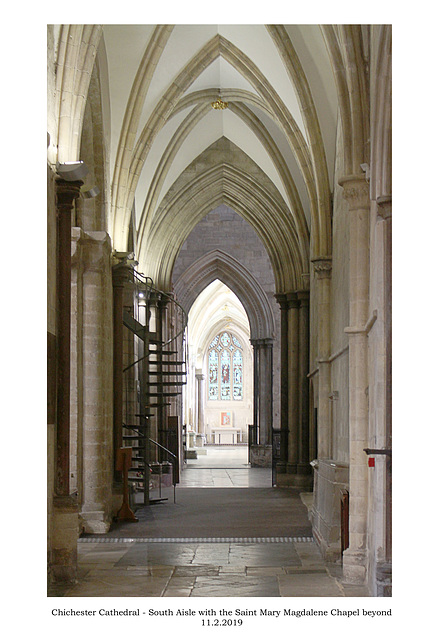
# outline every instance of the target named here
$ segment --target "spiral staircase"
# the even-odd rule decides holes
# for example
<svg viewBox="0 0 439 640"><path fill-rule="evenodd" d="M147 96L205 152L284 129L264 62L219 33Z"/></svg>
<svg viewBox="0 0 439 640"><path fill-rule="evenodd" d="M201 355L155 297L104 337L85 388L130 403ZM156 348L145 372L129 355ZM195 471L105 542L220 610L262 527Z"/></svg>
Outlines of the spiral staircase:
<svg viewBox="0 0 439 640"><path fill-rule="evenodd" d="M124 335L123 401L122 446L131 449L131 464L128 471L128 481L130 489L130 501L133 509L167 500L162 494L162 485L166 487L173 485L175 502L175 487L179 480L181 441L181 436L178 416L182 414L179 405L183 387L186 383L186 344L185 334L187 323L187 314L171 294L156 289L151 280L131 267L125 270L123 325L129 330Z"/></svg>

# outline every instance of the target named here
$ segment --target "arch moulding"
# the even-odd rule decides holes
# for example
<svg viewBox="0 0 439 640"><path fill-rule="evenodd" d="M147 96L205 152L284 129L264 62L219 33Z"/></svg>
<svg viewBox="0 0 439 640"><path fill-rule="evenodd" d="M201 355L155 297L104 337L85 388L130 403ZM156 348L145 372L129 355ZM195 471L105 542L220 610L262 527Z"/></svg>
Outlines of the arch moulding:
<svg viewBox="0 0 439 640"><path fill-rule="evenodd" d="M188 313L199 294L216 279L220 280L234 292L240 300L244 307L249 319L251 339L275 338L275 324L272 309L266 294L260 285L249 271L238 261L228 254L220 250L216 250L206 254L192 264L180 277L173 287L177 299Z"/></svg>

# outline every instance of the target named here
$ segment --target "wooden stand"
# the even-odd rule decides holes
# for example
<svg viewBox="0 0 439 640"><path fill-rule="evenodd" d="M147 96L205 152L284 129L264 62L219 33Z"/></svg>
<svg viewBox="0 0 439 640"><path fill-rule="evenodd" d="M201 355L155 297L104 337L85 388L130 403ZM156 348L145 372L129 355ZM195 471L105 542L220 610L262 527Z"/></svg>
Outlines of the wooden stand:
<svg viewBox="0 0 439 640"><path fill-rule="evenodd" d="M122 505L116 516L116 520L121 521L121 520L134 522L138 522L138 520L135 516L129 504L128 472L131 465L132 455L132 447L122 447L117 450L116 461L116 470L122 471L123 479L123 500Z"/></svg>

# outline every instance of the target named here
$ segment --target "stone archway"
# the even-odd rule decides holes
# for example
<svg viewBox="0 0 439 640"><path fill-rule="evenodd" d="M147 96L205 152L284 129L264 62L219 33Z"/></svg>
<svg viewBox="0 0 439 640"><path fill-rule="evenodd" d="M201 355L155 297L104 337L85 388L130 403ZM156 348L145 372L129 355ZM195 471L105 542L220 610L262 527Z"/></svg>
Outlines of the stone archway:
<svg viewBox="0 0 439 640"><path fill-rule="evenodd" d="M253 420L258 429L259 436L254 451L254 464L260 464L259 459L264 458L264 465L271 464L271 455L266 455L271 449L271 438L273 415L273 360L272 351L275 338L275 324L272 309L267 296L252 274L237 260L221 250L216 250L206 254L189 266L175 284L174 289L177 299L188 312L198 295L214 280L220 280L232 290L240 300L248 316L250 327L250 341L253 348L254 361Z"/></svg>

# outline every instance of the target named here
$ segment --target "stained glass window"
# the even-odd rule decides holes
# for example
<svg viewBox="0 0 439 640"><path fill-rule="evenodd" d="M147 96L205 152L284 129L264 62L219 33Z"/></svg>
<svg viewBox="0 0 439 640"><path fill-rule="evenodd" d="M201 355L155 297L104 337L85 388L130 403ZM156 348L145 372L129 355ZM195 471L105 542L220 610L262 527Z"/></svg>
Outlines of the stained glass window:
<svg viewBox="0 0 439 640"><path fill-rule="evenodd" d="M235 350L233 357L233 400L242 400L243 389L242 387L243 369L243 365L242 352L239 350Z"/></svg>
<svg viewBox="0 0 439 640"><path fill-rule="evenodd" d="M216 400L218 397L218 354L215 350L211 350L209 354L209 399Z"/></svg>
<svg viewBox="0 0 439 640"><path fill-rule="evenodd" d="M224 349L221 356L221 400L230 400L231 398L230 362L230 353L228 350Z"/></svg>
<svg viewBox="0 0 439 640"><path fill-rule="evenodd" d="M209 400L219 400L226 401L243 399L243 361L242 346L238 339L231 333L224 331L213 339L209 346L208 366L209 368L209 387L208 394Z"/></svg>

